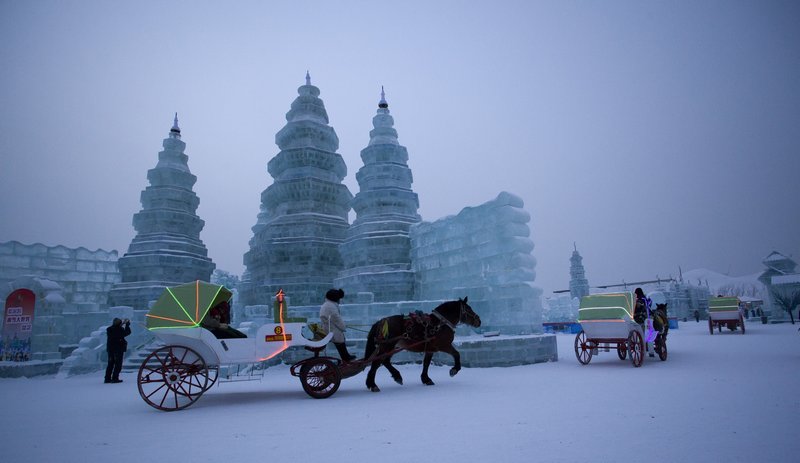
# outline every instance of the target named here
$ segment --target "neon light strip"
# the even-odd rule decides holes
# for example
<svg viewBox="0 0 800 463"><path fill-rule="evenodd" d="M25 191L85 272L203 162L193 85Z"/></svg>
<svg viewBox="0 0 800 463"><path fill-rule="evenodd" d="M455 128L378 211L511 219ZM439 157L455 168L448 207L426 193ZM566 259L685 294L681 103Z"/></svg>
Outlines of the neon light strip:
<svg viewBox="0 0 800 463"><path fill-rule="evenodd" d="M194 320L199 323L198 315L199 317L199 280L196 280L196 303L195 316Z"/></svg>
<svg viewBox="0 0 800 463"><path fill-rule="evenodd" d="M284 345L281 349L266 357L258 359L260 360L258 361L265 361L270 359L276 356L286 350L288 346L288 344L284 340Z"/></svg>
<svg viewBox="0 0 800 463"><path fill-rule="evenodd" d="M284 324L283 310L284 304L283 300L280 300L279 305L279 319L283 337L283 347L282 351L288 348L288 343L286 339L286 332Z"/></svg>
<svg viewBox="0 0 800 463"><path fill-rule="evenodd" d="M580 309L579 310L579 311L584 310L596 310L615 309L621 309L625 311L628 315L630 315L630 311L625 307L619 306L611 306L609 307L588 307Z"/></svg>
<svg viewBox="0 0 800 463"><path fill-rule="evenodd" d="M195 326L197 326L191 321L182 320L166 317L158 316L156 315L146 314L146 317L156 318L159 319L177 322L179 323L188 324Z"/></svg>
<svg viewBox="0 0 800 463"><path fill-rule="evenodd" d="M583 323L602 322L609 322L622 323L626 323L626 320L612 319L597 319L593 320L580 320L579 323Z"/></svg>

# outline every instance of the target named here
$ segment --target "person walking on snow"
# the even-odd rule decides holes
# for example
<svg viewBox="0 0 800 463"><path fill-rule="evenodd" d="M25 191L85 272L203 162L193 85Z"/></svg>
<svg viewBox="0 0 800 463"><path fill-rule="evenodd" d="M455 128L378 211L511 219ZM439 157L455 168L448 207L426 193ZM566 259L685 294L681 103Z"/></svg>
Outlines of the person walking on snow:
<svg viewBox="0 0 800 463"><path fill-rule="evenodd" d="M346 326L339 311L339 302L344 296L344 291L341 289L331 289L326 292L325 299L320 309L320 317L322 329L326 335L330 332L334 334L332 340L341 358L345 362L349 362L357 358L351 355L347 350L345 342L345 333Z"/></svg>

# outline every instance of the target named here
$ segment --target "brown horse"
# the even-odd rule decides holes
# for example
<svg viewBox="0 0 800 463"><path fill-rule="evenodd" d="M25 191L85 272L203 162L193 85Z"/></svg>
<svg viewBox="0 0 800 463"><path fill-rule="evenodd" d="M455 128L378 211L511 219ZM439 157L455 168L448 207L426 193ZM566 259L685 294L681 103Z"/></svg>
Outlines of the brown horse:
<svg viewBox="0 0 800 463"><path fill-rule="evenodd" d="M376 371L382 363L391 374L392 378L399 384L404 384L400 372L391 365L391 357L400 350L407 350L413 352L425 352L421 380L426 385L435 385L427 374L434 352L447 352L454 358L454 365L450 370L450 376L455 376L461 368L460 355L452 344L454 338L456 325L462 322L477 328L482 324L480 318L470 307L466 298L442 303L429 314L416 313L408 316L397 315L384 318L375 323L368 334L364 360L373 359L366 380L366 387L375 393L380 391L375 382Z"/></svg>

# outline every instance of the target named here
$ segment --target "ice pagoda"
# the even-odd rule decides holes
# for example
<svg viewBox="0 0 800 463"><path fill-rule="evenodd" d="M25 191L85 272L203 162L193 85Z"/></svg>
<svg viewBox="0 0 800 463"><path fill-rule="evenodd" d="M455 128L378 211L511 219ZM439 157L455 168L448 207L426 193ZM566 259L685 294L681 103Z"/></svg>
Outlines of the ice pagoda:
<svg viewBox="0 0 800 463"><path fill-rule="evenodd" d="M117 261L122 281L113 286L109 295L110 305L130 306L138 310L147 309L149 302L157 299L165 287L197 280L209 280L215 265L207 255L207 249L199 236L205 223L196 213L200 200L192 189L197 177L191 173L176 114L173 125L167 138L163 140L163 149L158 155L158 164L146 174L150 183L141 194L142 209L133 216L133 225L137 233L124 256Z"/></svg>
<svg viewBox="0 0 800 463"><path fill-rule="evenodd" d="M574 250L570 259L570 283L569 281L570 297L579 299L584 296L589 295L589 285L582 262L582 257L579 253L575 244L574 245Z"/></svg>
<svg viewBox="0 0 800 463"><path fill-rule="evenodd" d="M275 139L280 151L268 164L268 171L275 181L261 193L260 211L247 252L243 259L246 269L240 289L240 300L243 305L268 304L280 288L292 296L291 305L319 304L343 267L339 247L346 237L350 204L353 196L342 182L347 173L347 167L341 155L337 153L339 140L329 121L319 89L311 84L310 77L307 72L306 83L298 88L298 94L286 116L287 123L276 135Z"/></svg>
<svg viewBox="0 0 800 463"><path fill-rule="evenodd" d="M356 174L359 190L351 204L357 216L340 248L344 269L334 282L334 286L344 288L350 293L371 292L376 302L413 300L414 292L414 273L411 268L411 248L409 230L412 225L422 220L417 212L419 206L418 195L411 190L413 180L412 173L407 164L408 152L398 141L398 135L382 88L377 113L373 118L368 146L361 151L361 157L364 164Z"/></svg>

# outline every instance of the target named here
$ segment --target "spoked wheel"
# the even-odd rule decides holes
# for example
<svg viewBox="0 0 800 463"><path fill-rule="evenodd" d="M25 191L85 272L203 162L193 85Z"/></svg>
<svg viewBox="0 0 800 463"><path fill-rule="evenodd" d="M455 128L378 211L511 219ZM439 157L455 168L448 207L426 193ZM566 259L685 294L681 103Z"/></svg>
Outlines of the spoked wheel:
<svg viewBox="0 0 800 463"><path fill-rule="evenodd" d="M585 333L582 329L576 336L574 343L575 353L577 358L580 363L584 365L588 364L591 360L592 356L592 346L587 342Z"/></svg>
<svg viewBox="0 0 800 463"><path fill-rule="evenodd" d="M209 381L205 389L206 391L210 389L216 382L218 377L219 371L219 366L208 366L209 380Z"/></svg>
<svg viewBox="0 0 800 463"><path fill-rule="evenodd" d="M643 361L644 355L644 341L641 335L638 331L633 330L629 334L627 342L628 346L628 350L634 367L640 367Z"/></svg>
<svg viewBox="0 0 800 463"><path fill-rule="evenodd" d="M626 360L628 351L627 347L625 342L621 342L617 344L617 350L618 356L622 361Z"/></svg>
<svg viewBox="0 0 800 463"><path fill-rule="evenodd" d="M216 373L211 381L209 370L203 358L191 348L173 345L163 347L153 352L145 358L139 370L137 379L139 392L144 401L156 409L167 411L173 411L185 408L194 403L210 386L216 379Z"/></svg>
<svg viewBox="0 0 800 463"><path fill-rule="evenodd" d="M661 361L666 361L668 356L667 346L666 343L666 339L663 334L659 334L656 340L655 345L655 350L659 357Z"/></svg>
<svg viewBox="0 0 800 463"><path fill-rule="evenodd" d="M712 336L714 334L714 330L713 323L711 318L709 318L708 323L709 327L709 331Z"/></svg>
<svg viewBox="0 0 800 463"><path fill-rule="evenodd" d="M299 375L304 391L313 398L320 399L329 397L337 391L341 382L341 375L336 365L332 361L325 359L319 358L317 359L311 359L303 364L300 370Z"/></svg>

